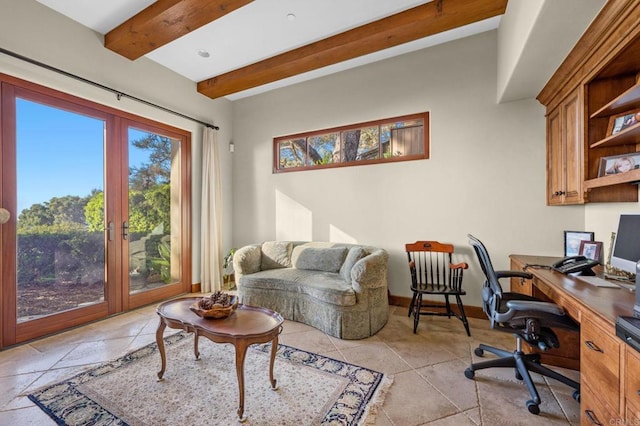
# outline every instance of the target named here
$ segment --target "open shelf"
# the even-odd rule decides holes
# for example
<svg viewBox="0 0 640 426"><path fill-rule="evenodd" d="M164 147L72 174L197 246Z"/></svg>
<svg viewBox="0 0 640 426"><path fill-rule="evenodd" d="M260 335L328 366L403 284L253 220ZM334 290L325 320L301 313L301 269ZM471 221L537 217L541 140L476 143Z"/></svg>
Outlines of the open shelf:
<svg viewBox="0 0 640 426"><path fill-rule="evenodd" d="M605 117L637 108L640 108L640 84L636 84L591 115L591 118Z"/></svg>
<svg viewBox="0 0 640 426"><path fill-rule="evenodd" d="M640 169L636 169L623 173L608 175L584 181L585 189L589 189L608 186L619 184L628 183L640 183Z"/></svg>
<svg viewBox="0 0 640 426"><path fill-rule="evenodd" d="M640 143L640 122L639 122L617 133L600 140L590 145L590 148L595 148L607 146L623 145L632 144L636 144Z"/></svg>

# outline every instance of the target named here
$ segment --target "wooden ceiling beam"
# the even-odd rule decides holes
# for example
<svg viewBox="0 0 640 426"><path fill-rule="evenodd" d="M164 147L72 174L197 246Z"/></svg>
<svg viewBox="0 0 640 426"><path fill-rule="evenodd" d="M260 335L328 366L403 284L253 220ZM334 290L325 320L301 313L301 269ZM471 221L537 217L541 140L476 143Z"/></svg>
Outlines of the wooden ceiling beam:
<svg viewBox="0 0 640 426"><path fill-rule="evenodd" d="M254 0L158 0L105 35L104 42L105 47L129 59L134 60L215 20L235 10L252 2Z"/></svg>
<svg viewBox="0 0 640 426"><path fill-rule="evenodd" d="M259 86L395 46L503 14L506 10L507 0L436 0L313 43L197 83L198 92L213 99Z"/></svg>

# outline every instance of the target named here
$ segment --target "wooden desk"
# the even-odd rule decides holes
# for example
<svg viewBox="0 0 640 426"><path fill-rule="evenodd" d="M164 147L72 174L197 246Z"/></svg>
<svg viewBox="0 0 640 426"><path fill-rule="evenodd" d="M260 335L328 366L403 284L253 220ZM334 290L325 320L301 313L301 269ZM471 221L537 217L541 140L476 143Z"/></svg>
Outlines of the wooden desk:
<svg viewBox="0 0 640 426"><path fill-rule="evenodd" d="M630 386L632 377L637 376L637 372L631 370L631 365L637 365L638 353L616 336L615 323L618 316L632 316L635 299L635 293L623 288L605 288L592 286L577 279L552 270L530 267L526 270L534 276L531 280L511 279L511 291L530 295L545 300L552 301L563 307L572 318L581 325L579 340L574 336L558 331L561 347L543 355L543 362L580 370L581 384L581 424L640 424L640 397L637 390ZM554 257L519 255L510 255L512 270L522 270L525 265L549 265L559 259Z"/></svg>

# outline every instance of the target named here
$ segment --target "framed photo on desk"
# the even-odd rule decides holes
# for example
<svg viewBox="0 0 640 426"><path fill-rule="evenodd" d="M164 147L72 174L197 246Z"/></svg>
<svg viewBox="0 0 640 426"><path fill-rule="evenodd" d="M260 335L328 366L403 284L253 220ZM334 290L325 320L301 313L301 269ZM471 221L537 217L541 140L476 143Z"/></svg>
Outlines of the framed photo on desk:
<svg viewBox="0 0 640 426"><path fill-rule="evenodd" d="M602 242L596 241L588 241L582 240L580 243L579 255L585 256L585 257L596 261L601 262L600 255L601 257Z"/></svg>
<svg viewBox="0 0 640 426"><path fill-rule="evenodd" d="M594 241L594 232L578 231L564 231L564 257L572 256L576 256L580 254L581 241Z"/></svg>

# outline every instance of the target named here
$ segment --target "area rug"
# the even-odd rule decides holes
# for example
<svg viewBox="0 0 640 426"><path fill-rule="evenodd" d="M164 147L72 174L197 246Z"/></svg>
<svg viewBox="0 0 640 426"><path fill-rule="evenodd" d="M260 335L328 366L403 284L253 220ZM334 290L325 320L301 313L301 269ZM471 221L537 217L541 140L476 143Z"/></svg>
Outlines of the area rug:
<svg viewBox="0 0 640 426"><path fill-rule="evenodd" d="M181 332L165 338L167 365L163 381L157 381L157 372L160 368L160 357L156 344L151 344L117 359L31 393L27 396L60 425L229 425L237 423L238 392L234 348L227 344L214 344L206 339L199 339L200 360L195 360L193 349L193 335ZM278 389L274 391L270 387L268 370L271 344L251 346L245 360L245 425L362 425L372 423L392 379L379 372L281 344L278 348L274 371Z"/></svg>

